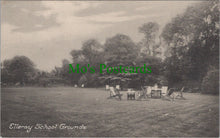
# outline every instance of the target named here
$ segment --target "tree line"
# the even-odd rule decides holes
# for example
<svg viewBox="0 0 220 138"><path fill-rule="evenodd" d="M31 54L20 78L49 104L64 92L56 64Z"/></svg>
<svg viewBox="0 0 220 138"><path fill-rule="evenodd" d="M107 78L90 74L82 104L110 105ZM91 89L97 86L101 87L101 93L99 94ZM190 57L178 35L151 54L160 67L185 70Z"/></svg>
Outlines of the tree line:
<svg viewBox="0 0 220 138"><path fill-rule="evenodd" d="M113 79L117 83L118 79L122 85L137 88L144 85L152 85L156 83L163 85L167 85L170 87L180 87L184 86L194 91L198 90L207 93L218 93L219 73L219 1L204 1L189 7L186 10L183 14L178 15L165 25L165 26L161 32L160 27L157 22L149 22L142 25L138 28L140 33L144 36L140 42L136 43L128 36L123 34L117 34L109 38L108 37L103 45L95 39L90 39L83 42L80 50L72 50L70 53L72 60L63 59L61 67L56 67L50 72L46 72L38 70L30 59L24 56L15 56L14 58L5 60L1 65L1 83L5 85L14 85L19 83L21 85L41 85L46 86L50 84L60 84L67 85L84 84L88 87L97 87L102 86L107 83L109 83L109 79ZM128 74L120 73L116 74L84 73L69 73L69 64L75 66L78 64L85 66L89 64L99 69L101 63L112 67L119 66L141 66L145 64L151 67L151 74L145 74L138 73Z"/></svg>

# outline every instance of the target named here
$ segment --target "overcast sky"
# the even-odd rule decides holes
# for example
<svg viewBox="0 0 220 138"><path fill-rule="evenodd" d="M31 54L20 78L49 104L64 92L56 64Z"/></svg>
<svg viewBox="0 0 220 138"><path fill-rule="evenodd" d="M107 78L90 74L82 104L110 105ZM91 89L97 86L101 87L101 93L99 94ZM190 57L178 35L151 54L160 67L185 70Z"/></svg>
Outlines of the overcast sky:
<svg viewBox="0 0 220 138"><path fill-rule="evenodd" d="M42 70L48 71L52 70L55 66L61 66L62 59L67 59L71 61L70 51L74 49L79 49L84 41L91 38L94 38L104 44L106 38L110 37L118 33L122 33L128 35L137 43L143 36L138 31L138 27L150 21L155 21L162 27L178 14L182 13L186 8L187 6L192 5L196 1L153 1L155 2L147 1L123 1L125 2L115 1L101 2L95 1L91 2L85 1L79 1L75 2L65 1L10 1L8 2L2 2L1 25L1 60L11 58L17 55L23 55L28 57L35 63L36 67Z"/></svg>

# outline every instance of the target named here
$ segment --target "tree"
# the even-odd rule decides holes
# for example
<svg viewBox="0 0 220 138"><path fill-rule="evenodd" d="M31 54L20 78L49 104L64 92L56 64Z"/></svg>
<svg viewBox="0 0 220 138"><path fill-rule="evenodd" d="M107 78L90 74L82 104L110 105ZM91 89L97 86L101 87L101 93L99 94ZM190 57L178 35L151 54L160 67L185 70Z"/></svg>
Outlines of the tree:
<svg viewBox="0 0 220 138"><path fill-rule="evenodd" d="M147 53L146 54L151 56L156 55L156 51L155 50L160 46L156 44L156 37L159 31L159 25L155 22L149 22L144 24L140 27L139 28L139 32L144 34L144 38L140 44L142 48L143 53Z"/></svg>
<svg viewBox="0 0 220 138"><path fill-rule="evenodd" d="M132 65L132 64L135 60L138 54L138 50L137 45L129 38L131 37L122 34L118 34L112 37L113 38L108 38L105 43L104 47L104 51L106 56L105 59L107 64L112 66L125 65Z"/></svg>
<svg viewBox="0 0 220 138"><path fill-rule="evenodd" d="M60 74L63 79L71 80L72 75L70 74L69 73L69 66L70 62L66 59L63 59L62 64L62 66L60 70Z"/></svg>
<svg viewBox="0 0 220 138"><path fill-rule="evenodd" d="M100 64L104 62L103 54L103 47L97 40L93 39L86 40L88 41L83 42L82 49L78 50L72 50L70 54L71 54L73 60L72 65L75 67L78 63L80 67L84 66L88 67L88 63L90 66L91 67L95 67L96 71L99 68ZM72 83L74 84L81 83L81 81L77 81L81 78L85 78L88 76L86 76L81 73L73 73L71 74L67 74L66 76L67 78L67 75L70 76L71 82ZM62 71L69 71L66 68ZM61 67L64 68L64 67L65 66Z"/></svg>
<svg viewBox="0 0 220 138"><path fill-rule="evenodd" d="M86 57L85 56L82 52L82 50L72 50L70 53L70 54L72 57L73 63L79 63L79 64L83 62L84 62Z"/></svg>
<svg viewBox="0 0 220 138"><path fill-rule="evenodd" d="M5 60L3 63L3 67L4 71L3 73L7 73L8 76L10 76L10 82L11 82L15 83L20 82L20 84L28 83L33 75L34 75L35 71L35 67L33 62L27 57L23 56L15 56L15 57L9 60ZM5 77L2 77L3 81L4 81Z"/></svg>
<svg viewBox="0 0 220 138"><path fill-rule="evenodd" d="M190 7L188 7L186 11L182 14L172 19L172 21L166 25L161 35L162 37L169 47L171 52L171 57L166 60L167 64L167 68L174 70L174 76L170 73L166 74L169 78L169 80L173 79L174 82L177 79L181 81L188 80L192 80L201 82L203 78L206 74L210 66L214 66L215 68L219 68L219 24L219 17L218 13L219 13L218 1L205 1Z"/></svg>
<svg viewBox="0 0 220 138"><path fill-rule="evenodd" d="M85 57L88 63L94 63L99 61L100 59L100 55L103 50L103 46L96 40L94 39L90 39L86 41L83 44L82 49L82 53Z"/></svg>
<svg viewBox="0 0 220 138"><path fill-rule="evenodd" d="M90 39L88 40L83 43L82 50L82 54L83 54L85 58L84 62L84 66L87 66L89 64L90 66L94 66L97 70L99 68L100 64L102 64L104 61L104 57L103 59L104 55L103 50L104 50L103 46L96 40L94 39Z"/></svg>

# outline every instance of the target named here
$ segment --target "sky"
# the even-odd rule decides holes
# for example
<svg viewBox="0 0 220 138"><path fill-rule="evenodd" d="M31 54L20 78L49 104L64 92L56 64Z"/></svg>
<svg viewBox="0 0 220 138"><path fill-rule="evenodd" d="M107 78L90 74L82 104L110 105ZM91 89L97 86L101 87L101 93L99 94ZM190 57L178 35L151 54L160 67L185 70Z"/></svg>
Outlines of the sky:
<svg viewBox="0 0 220 138"><path fill-rule="evenodd" d="M156 22L160 25L160 30L177 15L183 13L188 6L199 1L4 1L0 3L2 7L1 14L1 61L12 58L17 55L23 55L29 57L35 64L37 68L46 71L51 71L56 66L61 66L63 58L71 61L70 52L74 49L80 49L83 42L91 38L96 39L103 44L107 38L111 37L119 33L122 34L129 35L134 42L138 42L143 38L143 34L138 32L138 28L143 24L151 21Z"/></svg>

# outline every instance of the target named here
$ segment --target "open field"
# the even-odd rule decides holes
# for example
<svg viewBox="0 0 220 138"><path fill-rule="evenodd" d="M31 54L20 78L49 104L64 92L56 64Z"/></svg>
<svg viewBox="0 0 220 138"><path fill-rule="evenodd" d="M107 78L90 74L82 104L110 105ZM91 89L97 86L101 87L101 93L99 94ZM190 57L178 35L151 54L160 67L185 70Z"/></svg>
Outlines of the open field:
<svg viewBox="0 0 220 138"><path fill-rule="evenodd" d="M1 130L2 136L107 136L161 136L165 137L178 136L182 136L186 137L193 136L209 137L213 136L217 137L219 134L219 100L218 96L205 95L188 93L183 95L187 100L176 100L174 103L172 102L159 99L150 99L147 101L127 101L125 93L124 93L122 102L114 99L106 99L110 95L103 89L81 88L62 87L46 88L35 88L27 87L25 88L2 88L1 92L2 104L2 111ZM33 129L29 134L23 129L15 130L9 128L10 123L16 123L24 125L34 125L38 123L51 125L65 123L71 125L78 125L83 124L88 127L84 130L75 129L75 130L60 129L46 130Z"/></svg>

